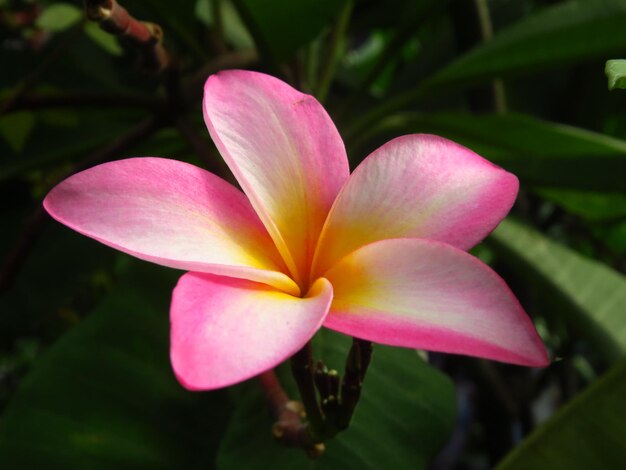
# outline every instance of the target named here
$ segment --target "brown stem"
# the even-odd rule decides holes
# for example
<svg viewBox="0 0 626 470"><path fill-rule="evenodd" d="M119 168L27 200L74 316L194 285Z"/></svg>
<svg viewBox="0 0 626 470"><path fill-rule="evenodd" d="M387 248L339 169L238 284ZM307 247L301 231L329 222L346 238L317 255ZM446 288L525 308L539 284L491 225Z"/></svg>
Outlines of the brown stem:
<svg viewBox="0 0 626 470"><path fill-rule="evenodd" d="M43 208L39 205L28 219L27 223L14 244L0 270L0 292L5 291L11 288L30 252L40 235L48 218ZM108 145L98 149L76 165L71 173L77 172L95 164L108 160L116 156L137 144L161 127L162 123L158 118L150 117L141 122L128 132L122 135ZM66 174L62 179L70 175Z"/></svg>
<svg viewBox="0 0 626 470"><path fill-rule="evenodd" d="M162 72L172 65L172 58L162 44L163 32L159 25L152 23L139 21L115 0L85 0L85 8L87 17L91 20L99 23L102 29L123 39L134 46L138 50L143 66L157 73Z"/></svg>
<svg viewBox="0 0 626 470"><path fill-rule="evenodd" d="M284 411L288 402L290 401L286 393L280 384L274 370L270 370L261 374L257 378L261 386L264 395L269 405L275 419L279 419ZM301 416L298 412L298 421Z"/></svg>
<svg viewBox="0 0 626 470"><path fill-rule="evenodd" d="M272 430L274 437L282 444L286 446L300 448L306 451L310 458L314 458L319 457L323 452L325 448L324 444L316 441L312 439L309 427L309 423L303 421L305 414L303 405L299 402L290 400L280 384L274 371L270 370L258 376L258 378L261 388L275 420Z"/></svg>

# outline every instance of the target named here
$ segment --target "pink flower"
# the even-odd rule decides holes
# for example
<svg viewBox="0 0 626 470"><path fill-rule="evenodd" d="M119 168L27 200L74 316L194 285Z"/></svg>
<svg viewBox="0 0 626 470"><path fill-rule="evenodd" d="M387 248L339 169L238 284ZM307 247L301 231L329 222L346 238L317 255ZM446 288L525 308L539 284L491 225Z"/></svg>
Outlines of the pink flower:
<svg viewBox="0 0 626 470"><path fill-rule="evenodd" d="M179 380L188 389L213 389L237 383L274 367L304 346L321 326L378 343L483 357L523 365L546 366L547 353L526 313L500 277L486 265L465 252L489 234L511 208L518 190L517 178L454 142L430 135L409 135L392 140L373 153L350 175L344 145L328 114L313 97L300 93L274 77L248 71L227 71L211 76L205 84L204 117L211 136L244 192L206 171L179 161L148 157L109 162L74 175L57 185L44 200L45 209L58 221L105 244L142 259L189 272L183 275L174 290L171 307L171 362Z"/></svg>

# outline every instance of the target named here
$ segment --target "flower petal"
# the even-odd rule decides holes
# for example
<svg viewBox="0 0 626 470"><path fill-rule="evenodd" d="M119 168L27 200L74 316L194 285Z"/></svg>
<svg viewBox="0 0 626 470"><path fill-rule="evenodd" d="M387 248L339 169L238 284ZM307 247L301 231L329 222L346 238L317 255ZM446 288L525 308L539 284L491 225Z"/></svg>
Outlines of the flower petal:
<svg viewBox="0 0 626 470"><path fill-rule="evenodd" d="M186 273L180 280L173 293L171 311L171 359L174 370L180 382L189 390L208 390L227 386L247 379L274 367L303 347L320 327L327 314L332 298L332 288L329 282L322 278L315 282L305 298L293 297L264 285L243 280L197 273Z"/></svg>
<svg viewBox="0 0 626 470"><path fill-rule="evenodd" d="M377 242L358 249L344 258L327 273L326 278L333 284L334 300L324 326L344 333L384 344L475 356L529 366L545 366L548 362L545 349L531 321L505 283L494 271L472 256L449 245L434 241L419 239L396 239Z"/></svg>
<svg viewBox="0 0 626 470"><path fill-rule="evenodd" d="M293 275L305 283L318 236L328 212L337 194L349 175L349 168L344 146L338 132L327 113L315 98L299 92L276 78L261 73L234 70L221 72L208 78L205 86L204 103L205 122L216 145L265 225Z"/></svg>
<svg viewBox="0 0 626 470"><path fill-rule="evenodd" d="M297 295L300 290L285 273L286 269L269 236L243 193L211 173L186 163L166 159L145 157L129 159L106 163L73 175L55 187L44 200L45 209L58 221L81 233L119 250L145 260L170 267L240 277L267 283Z"/></svg>
<svg viewBox="0 0 626 470"><path fill-rule="evenodd" d="M344 255L365 244L384 239L410 237L433 239L467 250L483 239L506 215L515 201L518 189L518 182L515 176L494 165L468 149L448 140L432 135L419 134L404 136L390 141L372 154L357 168L340 194L332 209L323 231L316 256L315 273L321 274Z"/></svg>

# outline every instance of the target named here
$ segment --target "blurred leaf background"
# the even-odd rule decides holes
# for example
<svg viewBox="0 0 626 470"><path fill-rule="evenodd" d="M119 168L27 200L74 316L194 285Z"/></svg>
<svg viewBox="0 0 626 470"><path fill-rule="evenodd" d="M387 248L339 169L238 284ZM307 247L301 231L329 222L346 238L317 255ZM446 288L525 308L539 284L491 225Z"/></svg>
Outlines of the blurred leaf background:
<svg viewBox="0 0 626 470"><path fill-rule="evenodd" d="M138 64L136 48L86 19L82 3L27 0L0 0L0 205L2 212L0 286L0 468L100 469L242 468L553 469L625 468L626 464L626 279L626 92L620 89L624 74L621 61L604 70L606 60L626 58L626 0L200 0L187 2L120 0L133 17L160 25L175 67L159 74ZM474 252L505 278L532 317L554 360L548 369L534 370L469 358L378 347L352 427L329 444L327 454L314 462L271 441L271 418L254 381L217 392L191 394L178 385L168 364L168 303L177 273L131 259L50 221L41 208L42 197L60 179L92 164L134 155L164 156L191 162L232 180L203 127L200 104L203 80L223 68L246 68L272 73L322 100L345 138L352 167L389 138L408 133L431 132L456 140L519 176L522 190L510 217ZM324 331L316 338L315 353L340 369L347 348L344 337ZM291 391L288 374L281 374Z"/></svg>

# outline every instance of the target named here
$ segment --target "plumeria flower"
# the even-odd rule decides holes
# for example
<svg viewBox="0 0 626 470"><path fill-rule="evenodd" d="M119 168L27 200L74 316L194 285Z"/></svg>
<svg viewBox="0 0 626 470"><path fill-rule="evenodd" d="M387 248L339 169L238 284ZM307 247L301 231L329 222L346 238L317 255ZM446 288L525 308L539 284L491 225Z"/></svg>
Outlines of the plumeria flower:
<svg viewBox="0 0 626 470"><path fill-rule="evenodd" d="M322 325L342 333L383 344L482 357L527 366L546 366L547 353L528 316L502 279L483 263L466 252L494 229L512 207L518 190L517 178L465 148L441 137L420 134L398 137L379 148L350 173L344 144L333 122L317 100L270 76L248 71L224 71L210 77L206 82L203 106L205 121L213 140L244 192L211 173L183 162L153 157L134 158L106 163L71 176L53 189L44 200L45 209L57 220L75 230L130 255L165 266L186 270L173 292L171 307L171 363L180 382L190 390L205 390L228 386L269 370L302 348Z"/></svg>

